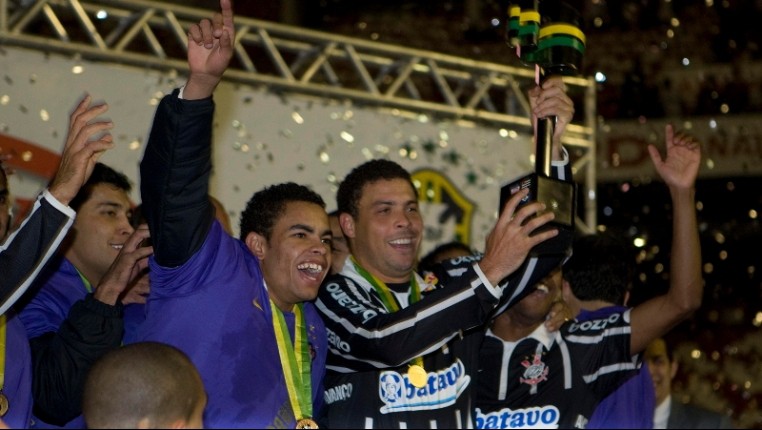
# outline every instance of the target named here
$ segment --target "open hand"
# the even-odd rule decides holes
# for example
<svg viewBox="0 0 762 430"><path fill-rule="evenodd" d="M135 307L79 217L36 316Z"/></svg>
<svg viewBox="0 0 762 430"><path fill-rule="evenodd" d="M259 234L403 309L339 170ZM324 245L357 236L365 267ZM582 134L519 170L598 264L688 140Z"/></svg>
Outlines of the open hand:
<svg viewBox="0 0 762 430"><path fill-rule="evenodd" d="M485 275L493 285L497 285L500 281L518 269L524 261L532 248L538 244L557 235L558 231L553 229L539 233L533 234L535 230L553 220L554 216L552 211L541 213L545 208L544 204L537 202L528 203L518 210L517 208L522 199L527 196L529 190L523 189L512 196L506 203L501 215L493 229L487 237L484 255L479 265Z"/></svg>
<svg viewBox="0 0 762 430"><path fill-rule="evenodd" d="M108 104L91 105L92 98L87 94L80 102L70 116L69 129L58 170L49 188L50 193L62 203L67 205L77 194L82 185L86 182L99 158L106 151L114 146L113 139L108 131L114 126L110 120L99 120L95 118L103 114L108 110Z"/></svg>
<svg viewBox="0 0 762 430"><path fill-rule="evenodd" d="M662 160L662 158L657 148L652 145L648 145L648 150L654 165L658 173L668 186L680 189L692 188L695 183L700 165L701 155L701 150L700 145L693 137L682 132L675 133L672 125L668 124L665 128L666 158Z"/></svg>

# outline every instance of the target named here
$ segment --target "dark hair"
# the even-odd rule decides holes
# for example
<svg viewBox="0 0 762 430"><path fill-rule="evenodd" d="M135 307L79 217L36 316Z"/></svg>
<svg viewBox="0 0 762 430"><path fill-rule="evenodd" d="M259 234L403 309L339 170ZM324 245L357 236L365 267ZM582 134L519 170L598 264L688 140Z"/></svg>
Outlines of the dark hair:
<svg viewBox="0 0 762 430"><path fill-rule="evenodd" d="M188 420L205 395L202 381L195 366L183 352L172 346L156 342L141 342L121 347L106 354L93 365L86 378L83 397L83 414L88 428L136 428L141 419L148 418L153 428L162 428L179 419Z"/></svg>
<svg viewBox="0 0 762 430"><path fill-rule="evenodd" d="M98 162L94 167L92 174L69 204L70 207L76 211L91 197L93 189L96 185L103 184L108 184L114 187L122 190L128 193L131 191L132 187L127 176L102 163Z"/></svg>
<svg viewBox="0 0 762 430"><path fill-rule="evenodd" d="M582 301L599 300L623 306L626 292L630 289L634 263L634 256L631 248L626 241L609 233L580 236L574 240L572 255L563 267L564 277L569 283L573 294Z"/></svg>
<svg viewBox="0 0 762 430"><path fill-rule="evenodd" d="M433 267L442 261L442 255L454 251L462 251L472 256L475 252L467 245L458 241L453 241L441 244L436 247L428 253L422 258L420 260L417 267L418 272L421 273L427 271L431 271Z"/></svg>
<svg viewBox="0 0 762 430"><path fill-rule="evenodd" d="M412 189L417 197L417 191L412 181L410 173L401 166L393 161L382 159L375 159L364 163L354 168L345 178L340 185L337 194L337 200L338 212L343 213L347 213L356 218L358 214L358 203L362 196L363 188L366 185L381 180L403 179L409 182Z"/></svg>
<svg viewBox="0 0 762 430"><path fill-rule="evenodd" d="M305 186L289 182L267 187L255 193L248 202L246 207L241 215L240 226L240 239L245 241L249 233L254 232L260 234L269 240L276 220L283 212L287 203L292 202L306 202L316 204L325 209L325 203L319 195Z"/></svg>

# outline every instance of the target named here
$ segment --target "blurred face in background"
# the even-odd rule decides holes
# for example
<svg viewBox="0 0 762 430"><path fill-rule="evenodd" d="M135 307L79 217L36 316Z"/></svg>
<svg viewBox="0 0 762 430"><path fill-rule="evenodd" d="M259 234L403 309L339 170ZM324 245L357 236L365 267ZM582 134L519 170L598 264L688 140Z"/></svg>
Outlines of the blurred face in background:
<svg viewBox="0 0 762 430"><path fill-rule="evenodd" d="M644 361L648 366L653 381L657 406L667 399L671 392L671 383L676 374L678 366L676 362L670 359L667 350L666 342L660 338L650 343L644 354Z"/></svg>

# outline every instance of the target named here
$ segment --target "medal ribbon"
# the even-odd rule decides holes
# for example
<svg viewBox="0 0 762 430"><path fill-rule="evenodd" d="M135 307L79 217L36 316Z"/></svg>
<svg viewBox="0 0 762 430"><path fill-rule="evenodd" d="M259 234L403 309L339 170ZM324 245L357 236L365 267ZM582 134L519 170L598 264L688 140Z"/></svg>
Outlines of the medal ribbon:
<svg viewBox="0 0 762 430"><path fill-rule="evenodd" d="M377 278L362 267L358 263L352 255L351 260L357 271L363 278L369 282L374 289L379 295L387 310L391 312L396 312L400 310L400 305L389 288L384 282ZM409 303L412 304L420 301L421 297L420 287L414 272L411 277L411 289L409 295ZM422 357L417 357L412 360L412 364L423 368L423 361Z"/></svg>
<svg viewBox="0 0 762 430"><path fill-rule="evenodd" d="M286 383L289 399L297 421L306 418L311 418L312 414L311 383L311 360L307 338L306 326L303 311L303 303L294 305L295 323L295 341L292 345L290 334L282 312L270 299L275 337Z"/></svg>
<svg viewBox="0 0 762 430"><path fill-rule="evenodd" d="M84 285L86 290L88 293L92 293L93 291L93 289L91 283L83 276L79 270L75 268Z"/></svg>

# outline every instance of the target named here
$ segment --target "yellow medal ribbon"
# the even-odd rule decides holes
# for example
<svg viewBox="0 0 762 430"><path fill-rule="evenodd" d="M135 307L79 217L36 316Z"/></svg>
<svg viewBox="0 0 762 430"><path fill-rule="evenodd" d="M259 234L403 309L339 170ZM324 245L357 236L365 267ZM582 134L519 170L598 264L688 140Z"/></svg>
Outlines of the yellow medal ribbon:
<svg viewBox="0 0 762 430"><path fill-rule="evenodd" d="M291 337L282 312L270 298L274 331L287 389L290 403L298 423L310 422L315 423L310 419L312 415L311 380L311 359L307 337L306 325L303 313L303 303L294 306L295 322L295 340L292 345ZM301 428L312 428L310 427L297 427Z"/></svg>
<svg viewBox="0 0 762 430"><path fill-rule="evenodd" d="M390 289L384 282L377 278L362 267L352 255L350 258L357 271L363 278L367 280L379 295L387 310L391 312L396 312L400 310L400 306ZM426 385L427 373L423 367L423 357L416 357L411 362L408 369L408 378L412 385L418 388L422 388ZM412 304L420 301L421 295L420 288L414 272L411 277L411 290L409 294L409 303Z"/></svg>

